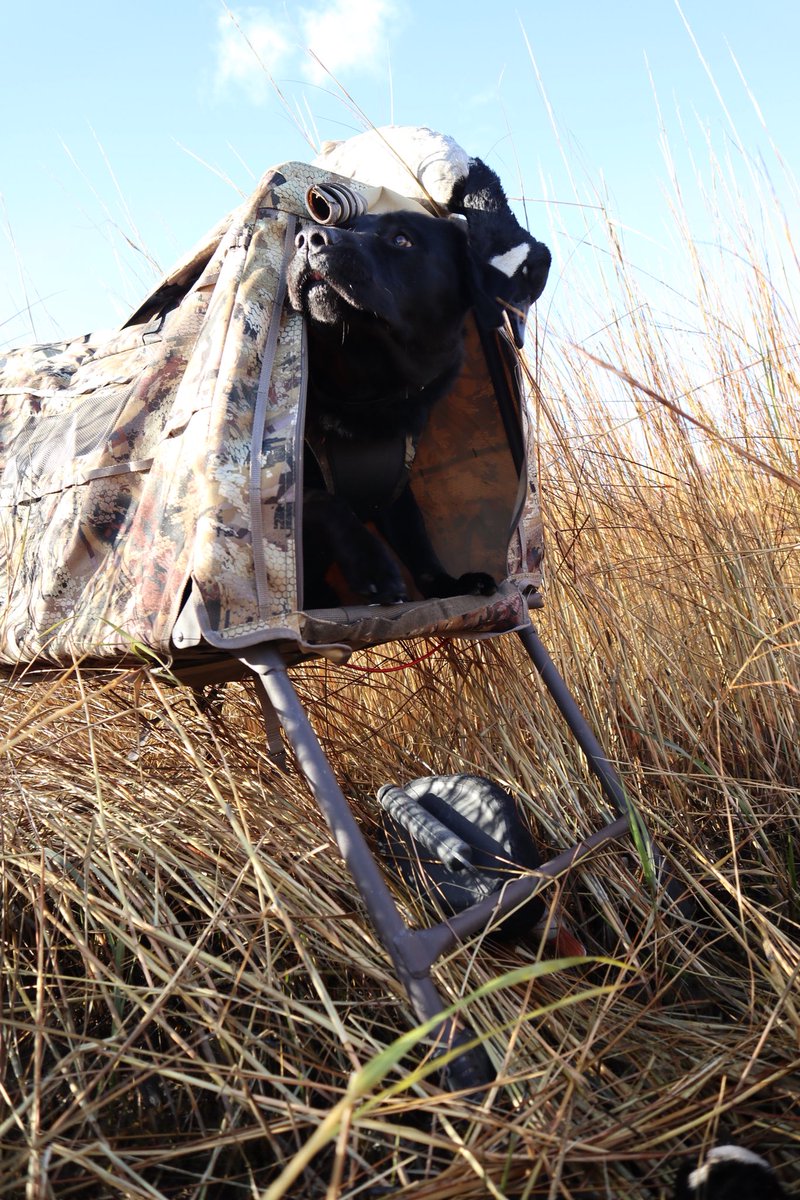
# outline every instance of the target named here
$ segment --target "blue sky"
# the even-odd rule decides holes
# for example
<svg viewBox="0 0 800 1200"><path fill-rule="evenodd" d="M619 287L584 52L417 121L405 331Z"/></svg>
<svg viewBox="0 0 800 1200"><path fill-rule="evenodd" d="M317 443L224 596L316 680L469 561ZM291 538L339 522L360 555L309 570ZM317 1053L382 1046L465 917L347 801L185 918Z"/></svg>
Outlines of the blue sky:
<svg viewBox="0 0 800 1200"><path fill-rule="evenodd" d="M560 283L553 304L568 298L570 276L591 238L598 192L605 195L625 232L627 252L663 278L670 270L670 233L658 120L664 121L677 156L700 238L704 216L691 197L692 161L708 162L707 138L719 155L742 165L763 157L783 188L770 138L793 169L798 159L800 4L792 0L660 0L531 0L448 3L418 0L304 0L241 6L233 0L136 0L16 3L0 0L3 70L0 79L0 347L118 325L168 266L247 192L267 166L311 154L307 139L344 137L371 123L427 124L450 134L500 172L510 196L527 198L523 213L532 231L554 248ZM271 87L263 66L271 70L283 97ZM341 88L320 68L324 61Z"/></svg>

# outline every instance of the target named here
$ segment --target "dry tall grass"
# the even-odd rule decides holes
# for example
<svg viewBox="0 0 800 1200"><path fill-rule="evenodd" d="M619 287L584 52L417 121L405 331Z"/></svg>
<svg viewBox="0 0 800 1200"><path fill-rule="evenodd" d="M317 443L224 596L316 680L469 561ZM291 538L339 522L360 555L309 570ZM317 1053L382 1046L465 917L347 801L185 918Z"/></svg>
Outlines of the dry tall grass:
<svg viewBox="0 0 800 1200"><path fill-rule="evenodd" d="M785 282L738 225L736 252L711 268L684 238L697 292L683 310L703 345L693 364L684 339L659 326L608 225L614 290L594 302L609 313L607 332L590 349L650 391L608 373L563 339L539 363L541 472L549 541L549 583L540 632L697 907L691 923L654 899L631 846L601 852L559 885L594 961L536 975L536 945L505 949L476 940L436 968L442 994L464 1003L498 1068L499 1084L478 1108L439 1093L407 1032L414 1020L313 802L295 771L279 772L266 757L254 696L246 685L228 687L217 711L201 713L190 696L129 672L101 679L75 672L55 685L2 684L2 1058L0 1062L0 1197L324 1197L665 1197L677 1160L725 1138L766 1153L789 1184L800 1150L800 900L797 881L800 526L798 331ZM543 688L513 638L479 645L457 643L404 672L372 674L315 663L293 671L296 684L365 830L377 842L376 786L426 773L474 770L508 784L531 814L545 848L560 849L598 826L607 808ZM422 916L420 903L397 887L412 920ZM399 661L427 647L389 647ZM381 666L385 656L371 651L357 666ZM780 270L797 271L788 241Z"/></svg>

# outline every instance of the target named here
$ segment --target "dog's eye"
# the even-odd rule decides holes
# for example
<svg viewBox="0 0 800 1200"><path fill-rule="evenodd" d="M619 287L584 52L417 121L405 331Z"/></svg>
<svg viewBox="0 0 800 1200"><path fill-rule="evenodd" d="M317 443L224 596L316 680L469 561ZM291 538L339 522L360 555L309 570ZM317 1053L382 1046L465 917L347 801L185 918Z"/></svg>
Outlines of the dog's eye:
<svg viewBox="0 0 800 1200"><path fill-rule="evenodd" d="M391 244L399 248L411 247L413 243L410 238L403 232L398 232L391 237Z"/></svg>

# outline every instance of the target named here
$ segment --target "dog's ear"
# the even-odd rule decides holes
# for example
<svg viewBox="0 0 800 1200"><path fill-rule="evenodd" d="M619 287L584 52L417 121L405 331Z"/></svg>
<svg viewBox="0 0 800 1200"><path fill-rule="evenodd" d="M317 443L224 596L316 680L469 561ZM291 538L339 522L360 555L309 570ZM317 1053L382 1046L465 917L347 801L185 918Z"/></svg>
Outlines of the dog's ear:
<svg viewBox="0 0 800 1200"><path fill-rule="evenodd" d="M482 256L476 252L471 242L467 239L466 284L476 318L480 327L487 330L497 328L502 322L502 306L496 289L488 285L486 264Z"/></svg>
<svg viewBox="0 0 800 1200"><path fill-rule="evenodd" d="M461 289L471 308L475 310L480 324L490 326L496 324L496 306L487 295L484 280L484 264L476 254L471 243L466 220L460 216L451 216L448 220L448 224L452 230L451 236L455 249L455 256L459 270L459 277Z"/></svg>

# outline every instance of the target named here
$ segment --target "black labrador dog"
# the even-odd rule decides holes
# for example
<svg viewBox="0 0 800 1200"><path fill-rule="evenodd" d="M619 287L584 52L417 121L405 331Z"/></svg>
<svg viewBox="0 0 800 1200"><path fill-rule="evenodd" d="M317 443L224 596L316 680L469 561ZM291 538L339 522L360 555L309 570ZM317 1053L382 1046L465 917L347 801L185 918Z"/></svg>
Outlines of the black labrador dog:
<svg viewBox="0 0 800 1200"><path fill-rule="evenodd" d="M408 482L410 463L431 408L453 383L461 364L466 317L474 297L473 265L466 234L457 222L414 213L400 212L357 217L347 228L308 226L298 234L287 275L289 303L307 319L310 366L306 429L303 539L304 607L324 607L341 602L324 577L336 562L349 590L367 603L394 604L408 599L403 574L386 544L392 547L424 597L493 593L496 584L490 575L474 571L455 579L438 561ZM382 536L378 538L365 527L370 521Z"/></svg>

